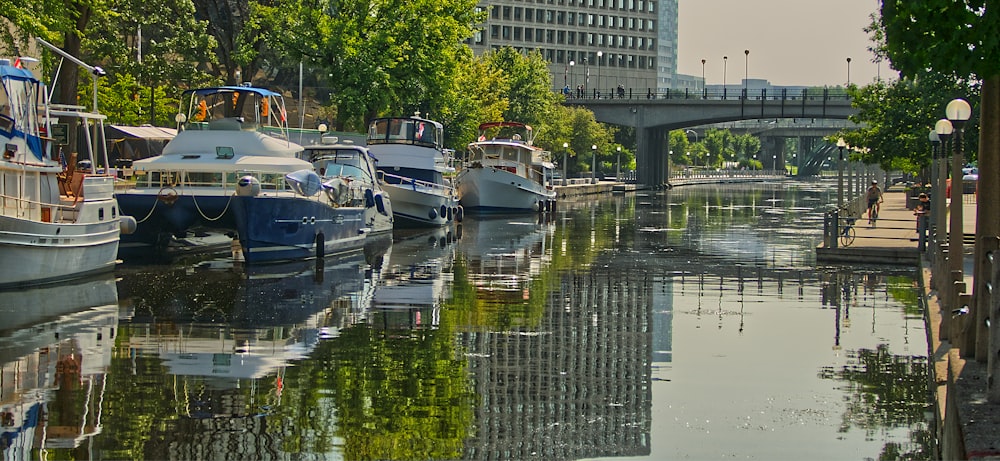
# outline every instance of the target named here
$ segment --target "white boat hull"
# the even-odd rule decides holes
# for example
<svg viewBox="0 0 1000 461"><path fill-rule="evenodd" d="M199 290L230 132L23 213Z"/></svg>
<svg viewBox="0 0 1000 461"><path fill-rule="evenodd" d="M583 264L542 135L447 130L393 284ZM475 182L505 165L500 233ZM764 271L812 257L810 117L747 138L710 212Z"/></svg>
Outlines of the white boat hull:
<svg viewBox="0 0 1000 461"><path fill-rule="evenodd" d="M458 177L458 189L461 203L464 208L472 210L489 211L544 211L549 208L556 197L556 193L535 182L504 170L487 166L479 168L467 168L461 171Z"/></svg>
<svg viewBox="0 0 1000 461"><path fill-rule="evenodd" d="M118 219L86 224L51 223L39 222L5 216L0 216L0 287L7 287L52 282L89 274L111 271L115 267L119 243L120 223Z"/></svg>
<svg viewBox="0 0 1000 461"><path fill-rule="evenodd" d="M404 184L386 184L382 186L392 199L394 217L414 225L429 226L443 226L462 219L462 212L459 208L459 202L456 196L436 193L426 188Z"/></svg>

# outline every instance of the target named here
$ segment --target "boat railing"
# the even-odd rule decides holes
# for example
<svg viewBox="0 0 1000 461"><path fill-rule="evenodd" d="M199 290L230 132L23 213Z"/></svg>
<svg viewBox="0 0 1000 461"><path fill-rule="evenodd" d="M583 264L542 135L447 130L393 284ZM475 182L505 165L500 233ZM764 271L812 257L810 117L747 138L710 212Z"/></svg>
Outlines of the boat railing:
<svg viewBox="0 0 1000 461"><path fill-rule="evenodd" d="M384 183L409 186L414 190L421 189L429 189L440 195L454 195L456 192L454 187L444 184L420 180L412 178L379 171L378 174L379 179ZM385 178L390 178L399 182L388 183Z"/></svg>
<svg viewBox="0 0 1000 461"><path fill-rule="evenodd" d="M0 204L2 204L2 214L5 216L14 216L25 219L44 222L52 222L73 221L75 215L78 210L77 207L83 200L74 200L68 203L61 203L43 202L26 198L0 194Z"/></svg>

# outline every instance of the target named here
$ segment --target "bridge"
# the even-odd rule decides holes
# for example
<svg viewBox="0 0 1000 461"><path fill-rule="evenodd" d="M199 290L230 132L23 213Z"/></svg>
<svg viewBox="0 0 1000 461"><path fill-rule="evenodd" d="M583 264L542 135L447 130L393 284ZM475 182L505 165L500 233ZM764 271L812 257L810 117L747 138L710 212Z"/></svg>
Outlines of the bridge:
<svg viewBox="0 0 1000 461"><path fill-rule="evenodd" d="M621 89L617 94L584 94L566 98L565 105L586 107L592 111L599 122L635 128L637 137L636 161L637 165L637 182L642 187L656 187L667 184L669 176L669 131L703 125L757 119L846 119L858 111L852 107L850 97L844 89L812 88L799 91L785 90L744 90L736 94L724 92L700 92L672 91L664 93L649 92L638 94Z"/></svg>

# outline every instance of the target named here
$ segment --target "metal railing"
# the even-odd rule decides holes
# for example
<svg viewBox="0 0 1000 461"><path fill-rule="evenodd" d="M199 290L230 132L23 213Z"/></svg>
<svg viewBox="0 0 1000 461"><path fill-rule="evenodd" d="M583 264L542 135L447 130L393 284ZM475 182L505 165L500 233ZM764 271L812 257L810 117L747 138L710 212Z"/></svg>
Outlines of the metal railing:
<svg viewBox="0 0 1000 461"><path fill-rule="evenodd" d="M746 89L732 90L726 89L693 91L689 89L661 91L652 88L640 89L611 87L606 89L594 88L581 94L573 91L565 95L567 101L578 100L608 100L617 99L638 100L645 99L649 100L662 99L670 100L674 99L687 100L774 100L797 101L829 101L833 100L850 101L851 97L844 88L762 89L756 90Z"/></svg>

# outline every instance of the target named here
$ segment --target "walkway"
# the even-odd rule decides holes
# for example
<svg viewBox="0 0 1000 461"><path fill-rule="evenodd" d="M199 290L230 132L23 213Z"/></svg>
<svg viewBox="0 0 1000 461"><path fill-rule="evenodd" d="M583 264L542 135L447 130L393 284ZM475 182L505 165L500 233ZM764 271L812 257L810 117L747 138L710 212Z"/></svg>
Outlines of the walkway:
<svg viewBox="0 0 1000 461"><path fill-rule="evenodd" d="M854 225L856 237L853 243L845 247L838 241L838 248L827 248L824 244L817 248L817 262L868 264L896 264L917 265L919 261L916 220L912 210L906 207L907 200L913 200L901 189L890 188L884 195L879 218L874 226L870 226L865 218L858 219ZM966 242L971 242L975 233L976 219L976 203L965 202L963 206L963 232L966 236ZM971 287L971 258L965 258L969 263L966 273ZM972 244L967 244L964 249L966 254L972 254ZM843 218L840 226L844 225Z"/></svg>

